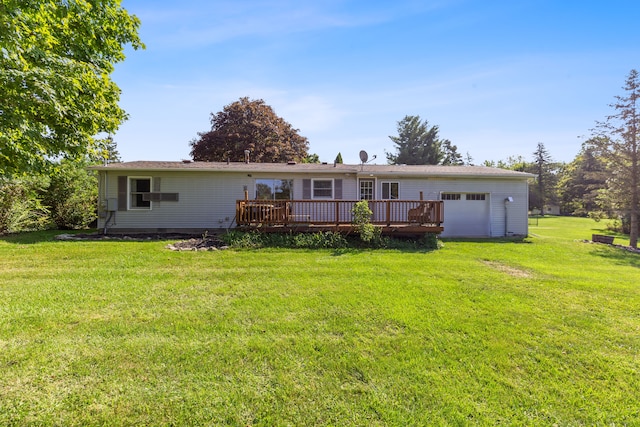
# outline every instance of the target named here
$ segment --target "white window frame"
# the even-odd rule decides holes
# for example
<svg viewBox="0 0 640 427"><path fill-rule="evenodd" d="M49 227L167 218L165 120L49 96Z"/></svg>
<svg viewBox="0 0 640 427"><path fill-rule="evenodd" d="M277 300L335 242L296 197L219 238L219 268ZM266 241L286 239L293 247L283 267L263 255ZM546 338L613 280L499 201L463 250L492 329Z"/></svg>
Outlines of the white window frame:
<svg viewBox="0 0 640 427"><path fill-rule="evenodd" d="M316 179L311 179L311 200L333 200L335 193L335 186L334 179L326 178L320 178ZM315 186L316 182L331 182L330 190L331 192L330 196L316 196L316 190ZM328 190L323 188L317 190Z"/></svg>
<svg viewBox="0 0 640 427"><path fill-rule="evenodd" d="M399 181L383 181L381 184L381 200L399 200L400 189L400 185ZM397 191L396 197L393 197L392 193L392 189L394 184L396 185ZM388 187L388 196L390 197L384 197L385 193L385 185L389 186Z"/></svg>
<svg viewBox="0 0 640 427"><path fill-rule="evenodd" d="M366 178L360 179L359 184L358 190L359 192L359 199L362 200L375 200L376 192L376 180L373 178ZM362 198L362 185L363 183L367 183L371 185L371 198L369 199Z"/></svg>
<svg viewBox="0 0 640 427"><path fill-rule="evenodd" d="M153 178L149 176L129 176L127 181L128 205L128 210L136 210L145 211L152 210L152 206L153 202L149 201L149 207L143 206L134 206L133 199L134 194L142 194L146 192L134 192L132 186L132 180L149 180L149 193L153 192Z"/></svg>

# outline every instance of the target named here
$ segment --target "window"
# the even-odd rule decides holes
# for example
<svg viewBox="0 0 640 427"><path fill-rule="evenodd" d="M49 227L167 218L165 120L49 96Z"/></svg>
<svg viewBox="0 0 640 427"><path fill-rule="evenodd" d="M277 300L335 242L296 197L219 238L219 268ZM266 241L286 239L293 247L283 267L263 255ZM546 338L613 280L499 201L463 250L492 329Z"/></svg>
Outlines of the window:
<svg viewBox="0 0 640 427"><path fill-rule="evenodd" d="M256 179L256 199L265 200L287 200L292 199L293 191L293 180L269 179Z"/></svg>
<svg viewBox="0 0 640 427"><path fill-rule="evenodd" d="M130 209L151 209L151 203L149 199L144 196L151 192L151 178L130 178L129 182L130 190Z"/></svg>
<svg viewBox="0 0 640 427"><path fill-rule="evenodd" d="M397 200L399 197L399 182L382 182L382 199L386 199Z"/></svg>
<svg viewBox="0 0 640 427"><path fill-rule="evenodd" d="M366 179L368 180L361 180L360 183L360 200L373 200L374 198L374 181L372 180Z"/></svg>
<svg viewBox="0 0 640 427"><path fill-rule="evenodd" d="M442 193L441 196L441 200L461 200L461 194L457 193Z"/></svg>
<svg viewBox="0 0 640 427"><path fill-rule="evenodd" d="M312 180L312 199L333 199L333 180L323 180L319 179L317 180Z"/></svg>
<svg viewBox="0 0 640 427"><path fill-rule="evenodd" d="M482 193L468 193L470 194L466 194L466 200L477 201L482 201L486 199L486 195Z"/></svg>

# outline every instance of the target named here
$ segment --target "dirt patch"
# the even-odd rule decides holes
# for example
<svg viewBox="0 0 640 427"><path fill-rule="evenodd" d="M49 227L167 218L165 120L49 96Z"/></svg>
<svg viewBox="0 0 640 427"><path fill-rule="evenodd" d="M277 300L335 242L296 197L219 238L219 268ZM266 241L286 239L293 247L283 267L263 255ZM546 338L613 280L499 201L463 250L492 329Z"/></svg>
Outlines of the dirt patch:
<svg viewBox="0 0 640 427"><path fill-rule="evenodd" d="M483 263L488 266L496 270L509 275L513 277L520 278L530 278L534 276L531 273L525 270L510 266L499 262L491 261L484 260Z"/></svg>

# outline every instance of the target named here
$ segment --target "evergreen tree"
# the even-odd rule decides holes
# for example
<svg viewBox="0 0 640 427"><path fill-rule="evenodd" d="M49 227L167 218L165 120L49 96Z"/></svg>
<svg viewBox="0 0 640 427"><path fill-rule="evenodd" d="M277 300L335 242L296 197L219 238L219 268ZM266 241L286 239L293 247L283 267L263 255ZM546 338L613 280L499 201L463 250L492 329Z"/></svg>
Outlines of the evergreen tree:
<svg viewBox="0 0 640 427"><path fill-rule="evenodd" d="M442 140L442 147L444 156L441 164L446 165L462 165L465 163L461 154L457 150L457 146L452 144L449 140Z"/></svg>
<svg viewBox="0 0 640 427"><path fill-rule="evenodd" d="M623 87L626 95L614 97L617 101L610 105L615 111L612 115L608 116L604 122L598 122L595 132L598 137L592 139L605 161L608 173L607 186L610 199L614 201L616 208L624 219L628 218L630 239L630 246L637 248L639 228L638 216L640 208L640 107L638 103L640 99L640 78L637 70L631 70Z"/></svg>
<svg viewBox="0 0 640 427"><path fill-rule="evenodd" d="M540 209L541 214L544 214L549 195L551 184L551 170L550 165L552 161L551 157L543 143L539 142L534 153L534 158L535 172L537 176L536 181L536 190L537 202L534 203L534 206Z"/></svg>
<svg viewBox="0 0 640 427"><path fill-rule="evenodd" d="M564 167L560 175L559 186L559 192L561 199L561 209L563 213L571 214L581 216L586 216L594 213L600 210L598 203L598 197L601 192L606 186L606 175L605 166L602 159L593 143L590 139L584 143L580 151L573 161Z"/></svg>
<svg viewBox="0 0 640 427"><path fill-rule="evenodd" d="M448 140L443 141L439 139L438 133L439 129L437 125L430 127L426 119L423 123L419 116L406 116L397 124L398 136L389 136L395 145L396 153L385 153L389 164L433 165L441 164L445 160L456 160L455 153L457 148L451 144ZM448 154L444 151L449 148Z"/></svg>

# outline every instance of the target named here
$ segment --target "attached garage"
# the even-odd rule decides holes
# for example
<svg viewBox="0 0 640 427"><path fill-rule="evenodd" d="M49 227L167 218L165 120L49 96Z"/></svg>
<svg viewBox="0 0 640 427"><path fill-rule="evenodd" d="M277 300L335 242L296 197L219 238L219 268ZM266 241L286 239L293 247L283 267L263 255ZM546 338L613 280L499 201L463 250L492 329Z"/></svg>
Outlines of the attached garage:
<svg viewBox="0 0 640 427"><path fill-rule="evenodd" d="M441 198L444 202L445 215L443 236L454 237L491 237L490 194L484 193L441 193Z"/></svg>

